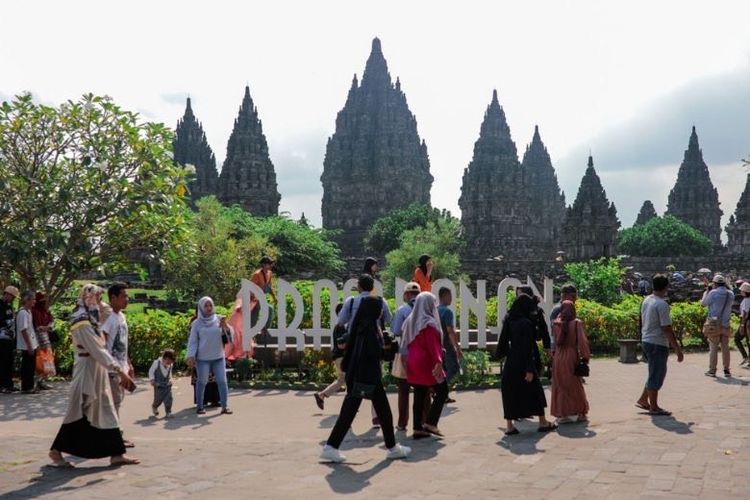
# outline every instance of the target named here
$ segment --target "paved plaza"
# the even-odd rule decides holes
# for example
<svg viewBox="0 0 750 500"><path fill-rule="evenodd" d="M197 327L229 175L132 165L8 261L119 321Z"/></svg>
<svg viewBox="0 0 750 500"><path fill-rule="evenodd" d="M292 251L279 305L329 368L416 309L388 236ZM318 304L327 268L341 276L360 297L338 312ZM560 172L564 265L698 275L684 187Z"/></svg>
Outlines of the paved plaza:
<svg viewBox="0 0 750 500"><path fill-rule="evenodd" d="M387 462L380 432L370 428L369 403L365 402L342 449L348 460L344 465L319 464L318 452L335 421L342 395L329 399L324 412L318 410L310 393L289 391L231 391L232 415L222 416L215 409L200 417L194 414L189 379L177 380L175 418L168 420L150 418L151 391L143 379L137 392L125 400L122 417L126 437L137 444L132 454L142 460L141 466L110 468L107 460L77 461L75 470L58 470L47 466L46 453L60 424L67 401L67 384L57 384L54 390L36 396L0 395L0 496L9 497L140 499L151 498L323 498L339 495L396 498L712 498L750 498L750 371L735 367L732 380L705 378L707 354L690 354L680 366L672 356L661 405L674 412L674 417L649 417L632 406L644 382L645 365L623 365L614 360L594 360L586 388L591 405L590 424L563 424L557 433L539 434L533 421L521 422L519 436L504 437L499 390L459 392L456 403L447 407L440 425L447 438L414 442L400 432L396 438L413 448L413 455L405 461ZM395 394L389 396L395 412Z"/></svg>

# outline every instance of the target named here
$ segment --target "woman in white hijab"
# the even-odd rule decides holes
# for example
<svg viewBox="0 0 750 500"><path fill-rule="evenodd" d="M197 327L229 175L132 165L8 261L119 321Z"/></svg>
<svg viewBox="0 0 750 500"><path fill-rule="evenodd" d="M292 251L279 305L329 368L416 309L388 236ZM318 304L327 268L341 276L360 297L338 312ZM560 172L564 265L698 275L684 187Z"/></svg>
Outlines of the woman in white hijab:
<svg viewBox="0 0 750 500"><path fill-rule="evenodd" d="M188 342L187 357L188 366L197 370L196 392L197 414L205 414L204 404L204 395L209 376L209 372L213 373L218 387L222 409L221 414L232 414L228 406L228 388L226 376L225 353L224 345L230 342L232 337L231 328L227 324L225 318L219 316L215 313L213 300L209 297L204 297L199 300L197 310L197 318L192 323Z"/></svg>
<svg viewBox="0 0 750 500"><path fill-rule="evenodd" d="M413 420L414 438L419 439L434 435L440 437L444 436L437 426L448 394L448 388L443 369L443 360L442 337L436 297L431 292L422 292L416 298L412 312L405 322L403 329L403 339L401 347L402 360L406 359L407 382L414 387ZM431 388L435 394L424 424L421 423L426 397Z"/></svg>

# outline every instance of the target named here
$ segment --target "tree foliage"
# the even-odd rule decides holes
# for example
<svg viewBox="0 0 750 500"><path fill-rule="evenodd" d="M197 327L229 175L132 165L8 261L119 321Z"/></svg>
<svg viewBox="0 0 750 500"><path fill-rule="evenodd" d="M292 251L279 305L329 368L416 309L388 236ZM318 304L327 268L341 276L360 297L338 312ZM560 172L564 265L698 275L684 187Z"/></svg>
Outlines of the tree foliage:
<svg viewBox="0 0 750 500"><path fill-rule="evenodd" d="M607 306L617 303L620 299L620 291L622 280L626 270L622 267L618 258L607 258L603 257L599 259L577 263L569 263L565 265L565 271L578 289L578 294L583 298Z"/></svg>
<svg viewBox="0 0 750 500"><path fill-rule="evenodd" d="M707 237L691 226L669 214L662 217L657 216L650 219L644 224L640 224L620 231L618 237L618 248L625 254L636 256L668 257L673 256L702 256L710 254L712 250L712 243Z"/></svg>
<svg viewBox="0 0 750 500"><path fill-rule="evenodd" d="M36 104L29 93L0 104L0 225L2 232L0 243L0 273L6 278L12 274L24 289L39 289L46 292L53 303L77 277L105 265L128 261L137 252L159 258L165 248L171 247L182 230L185 186L185 171L173 164L171 153L172 132L162 124L142 122L137 114L121 109L110 98L91 95L54 107Z"/></svg>
<svg viewBox="0 0 750 500"><path fill-rule="evenodd" d="M282 216L258 218L238 207L224 208L214 196L198 199L196 213L188 215L188 236L186 244L177 251L169 253L166 260L165 275L167 286L171 293L185 299L194 300L204 295L212 296L218 303L227 304L235 297L243 278L249 278L257 267L262 256L267 255L276 261L276 274L294 277L327 276L332 272L338 271L343 265L336 245L328 240L326 232L309 227Z"/></svg>
<svg viewBox="0 0 750 500"><path fill-rule="evenodd" d="M460 273L460 255L463 245L460 221L449 215L442 215L436 220L430 221L423 227L417 227L408 230L401 234L398 248L391 251L386 255L387 265L382 274L383 283L387 293L392 296L395 278L410 280L417 265L419 257L424 254L430 255L434 261L433 279L446 278L457 281L463 277Z"/></svg>
<svg viewBox="0 0 750 500"><path fill-rule="evenodd" d="M400 237L406 231L418 227L425 227L429 221L436 222L442 218L450 218L450 213L444 210L442 211L424 204L414 203L406 208L393 211L387 216L380 218L371 226L365 239L365 246L379 255L384 255L399 247Z"/></svg>

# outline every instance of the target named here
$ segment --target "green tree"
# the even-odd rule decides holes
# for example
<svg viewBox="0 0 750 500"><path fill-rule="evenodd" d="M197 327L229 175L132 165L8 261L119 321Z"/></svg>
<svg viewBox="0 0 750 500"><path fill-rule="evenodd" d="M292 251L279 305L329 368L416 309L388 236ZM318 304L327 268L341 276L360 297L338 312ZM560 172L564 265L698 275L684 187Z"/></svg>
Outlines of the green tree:
<svg viewBox="0 0 750 500"><path fill-rule="evenodd" d="M712 243L707 237L691 226L669 214L662 217L653 217L644 224L634 226L620 231L618 237L618 248L625 254L636 256L668 257L673 256L702 256L710 254L712 250Z"/></svg>
<svg viewBox="0 0 750 500"><path fill-rule="evenodd" d="M237 237L233 219L214 196L202 198L196 202L197 213L187 212L187 224L188 236L181 248L166 252L164 274L168 291L173 295L192 301L206 295L211 296L217 304L228 304L233 300L240 288L241 279L250 277L256 264L264 254L276 258L277 250L264 236L250 233Z"/></svg>
<svg viewBox="0 0 750 500"><path fill-rule="evenodd" d="M157 258L179 238L184 220L185 171L173 164L171 153L172 132L162 124L142 122L137 114L121 109L110 98L91 95L53 107L35 103L30 94L24 94L0 105L0 223L3 232L0 241L0 274L6 277L14 275L23 289L43 289L54 303L77 277L105 265L128 261L136 253L147 253Z"/></svg>
<svg viewBox="0 0 750 500"><path fill-rule="evenodd" d="M576 286L580 297L608 306L618 302L620 298L620 290L622 279L625 273L625 268L621 266L619 258L599 258L601 259L577 263L569 263L565 265L565 271Z"/></svg>
<svg viewBox="0 0 750 500"><path fill-rule="evenodd" d="M430 255L434 261L433 279L446 278L456 281L464 277L460 274L460 255L463 245L461 226L457 219L448 215L443 215L435 221L428 221L425 227L418 227L405 231L400 238L399 247L389 252L386 256L387 265L382 274L386 294L393 297L395 278L399 277L408 281L411 277L421 255L426 254Z"/></svg>
<svg viewBox="0 0 750 500"><path fill-rule="evenodd" d="M394 210L388 215L379 219L371 226L365 239L365 246L379 255L384 255L399 247L400 237L406 231L418 227L425 227L429 221L437 221L441 218L450 218L450 213L444 210L442 211L424 204L415 203L403 209Z"/></svg>

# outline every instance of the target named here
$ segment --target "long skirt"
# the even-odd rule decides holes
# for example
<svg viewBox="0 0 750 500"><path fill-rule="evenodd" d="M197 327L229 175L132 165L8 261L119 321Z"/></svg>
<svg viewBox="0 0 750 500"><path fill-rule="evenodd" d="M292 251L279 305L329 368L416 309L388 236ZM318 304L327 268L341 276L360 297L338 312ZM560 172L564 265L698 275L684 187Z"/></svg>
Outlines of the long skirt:
<svg viewBox="0 0 750 500"><path fill-rule="evenodd" d="M501 392L504 411L504 418L508 420L514 420L544 415L547 404L543 388L537 376L532 382L526 382L524 379L525 372L520 372L510 373L506 370L504 370L501 381Z"/></svg>
<svg viewBox="0 0 750 500"><path fill-rule="evenodd" d="M104 429L94 428L85 416L81 419L62 425L50 449L80 457L93 459L116 456L125 454L125 447L121 433L118 428Z"/></svg>

